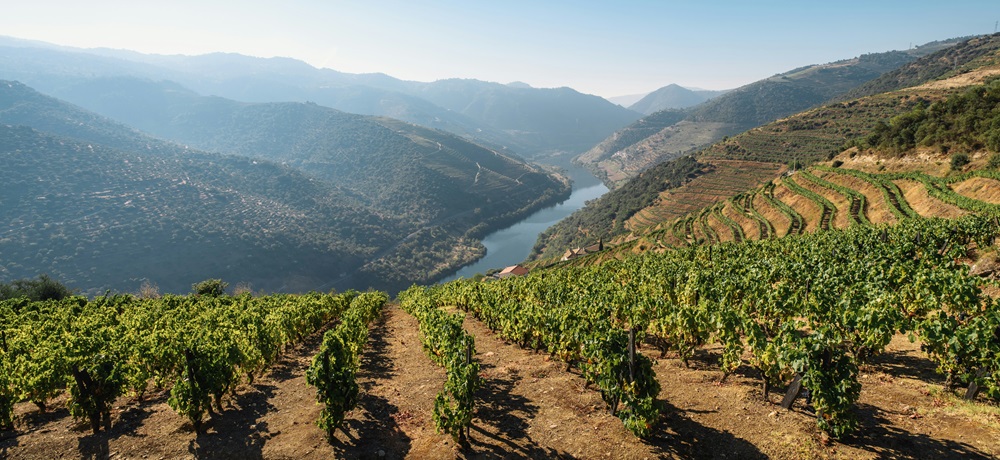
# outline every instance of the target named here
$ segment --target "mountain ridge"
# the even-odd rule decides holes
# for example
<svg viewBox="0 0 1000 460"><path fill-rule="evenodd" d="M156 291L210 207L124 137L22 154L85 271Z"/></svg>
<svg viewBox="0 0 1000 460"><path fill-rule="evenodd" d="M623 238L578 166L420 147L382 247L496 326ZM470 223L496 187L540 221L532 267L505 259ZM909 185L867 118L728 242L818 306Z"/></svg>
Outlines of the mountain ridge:
<svg viewBox="0 0 1000 460"><path fill-rule="evenodd" d="M521 155L537 159L577 154L613 131L637 119L640 115L600 98L564 88L529 88L466 79L463 101L447 101L441 87L451 85L447 80L427 83L400 80L383 74L349 74L329 69L318 69L304 62L289 58L257 58L229 53L189 56L145 55L125 50L84 50L61 47L5 46L0 42L0 78L23 81L43 92L62 97L58 92L61 87L80 82L82 76L127 76L174 81L202 95L216 95L245 102L314 102L340 110L364 115L387 116L432 128L441 129L502 148L509 148ZM535 106L532 111L512 112L518 105L496 104L497 93ZM556 115L577 120L571 124L552 123ZM73 71L68 71L60 62L75 61ZM445 101L451 108L440 107Z"/></svg>
<svg viewBox="0 0 1000 460"><path fill-rule="evenodd" d="M929 43L910 50L864 54L854 58L816 65L803 66L735 89L696 106L689 107L684 118L619 150L607 150L608 143L599 144L574 160L587 167L610 186L614 186L659 162L690 153L725 137L734 135L765 123L788 116L845 94L853 88L916 59L947 46L953 45L960 39L954 39ZM621 131L635 130L637 122Z"/></svg>

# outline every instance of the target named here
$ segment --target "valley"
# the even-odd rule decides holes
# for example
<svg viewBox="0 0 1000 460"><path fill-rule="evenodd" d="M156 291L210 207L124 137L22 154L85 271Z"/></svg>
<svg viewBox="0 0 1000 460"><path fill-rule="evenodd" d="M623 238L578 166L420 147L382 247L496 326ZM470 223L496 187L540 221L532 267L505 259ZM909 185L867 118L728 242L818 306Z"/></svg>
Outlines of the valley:
<svg viewBox="0 0 1000 460"><path fill-rule="evenodd" d="M1000 33L939 41L798 68L726 91L693 90L671 83L624 107L575 90L454 78L425 82L321 69L297 60L222 53L190 56L62 47L0 38L0 348L0 458L80 458L996 458L1000 448ZM527 270L492 278L497 270L516 263Z"/></svg>

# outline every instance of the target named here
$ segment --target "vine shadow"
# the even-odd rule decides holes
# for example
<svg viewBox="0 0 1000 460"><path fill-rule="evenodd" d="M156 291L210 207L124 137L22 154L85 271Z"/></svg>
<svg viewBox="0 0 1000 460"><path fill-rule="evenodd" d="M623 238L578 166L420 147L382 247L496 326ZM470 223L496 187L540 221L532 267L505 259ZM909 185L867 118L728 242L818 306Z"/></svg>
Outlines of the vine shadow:
<svg viewBox="0 0 1000 460"><path fill-rule="evenodd" d="M872 357L870 364L892 376L897 377L909 378L932 384L943 384L945 378L936 372L935 366L929 358L922 356L913 356L903 351L886 351Z"/></svg>
<svg viewBox="0 0 1000 460"><path fill-rule="evenodd" d="M527 398L513 393L513 390L523 378L516 370L511 370L503 377L492 371L495 366L481 362L481 372L495 377L485 379L475 396L477 402L475 416L479 423L472 424L469 442L463 453L463 458L571 458L570 454L550 448L544 448L532 439L527 430L530 426L528 420L534 419L540 409Z"/></svg>
<svg viewBox="0 0 1000 460"><path fill-rule="evenodd" d="M698 411L681 409L662 400L658 400L664 415L653 435L642 441L654 448L654 453L661 457L692 458L719 458L764 459L769 457L753 444L726 431L721 431L701 424L689 417L687 413L697 413Z"/></svg>
<svg viewBox="0 0 1000 460"><path fill-rule="evenodd" d="M361 391L356 417L349 417L344 423L344 429L338 431L338 437L329 443L333 446L337 458L384 458L388 459L405 458L411 447L411 440L401 429L397 420L404 416L388 399L372 394L370 390L395 377L395 368L389 356L387 336L386 316L382 315L370 330L368 343L362 355L361 364L358 380ZM340 435L347 439L341 440ZM379 450L384 455L379 456Z"/></svg>
<svg viewBox="0 0 1000 460"><path fill-rule="evenodd" d="M167 392L159 392L139 402L130 405L114 420L110 430L103 430L96 434L89 433L82 437L78 438L78 444L77 449L83 459L99 459L108 458L110 454L109 441L125 436L132 437L145 437L138 433L138 429L148 417L152 415L151 407L167 400ZM89 432L90 428L89 423L79 424L79 429Z"/></svg>
<svg viewBox="0 0 1000 460"><path fill-rule="evenodd" d="M269 401L275 395L276 386L265 384L254 384L254 390L237 395L230 403L230 408L210 418L206 423L204 430L189 442L188 452L197 458L213 459L218 458L263 458L263 446L270 437L267 422L257 421L275 408Z"/></svg>
<svg viewBox="0 0 1000 460"><path fill-rule="evenodd" d="M936 439L924 434L912 433L893 426L891 421L880 414L882 411L876 407L866 404L859 404L856 409L861 426L855 435L844 440L845 444L873 453L878 458L923 458L946 459L985 459L994 458L969 444L948 440Z"/></svg>

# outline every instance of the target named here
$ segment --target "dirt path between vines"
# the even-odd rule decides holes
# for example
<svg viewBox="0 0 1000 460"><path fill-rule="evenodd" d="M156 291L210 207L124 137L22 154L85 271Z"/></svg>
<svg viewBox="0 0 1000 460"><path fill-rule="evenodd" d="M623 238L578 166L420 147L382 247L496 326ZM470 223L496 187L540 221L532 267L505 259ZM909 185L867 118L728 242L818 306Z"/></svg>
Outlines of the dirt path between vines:
<svg viewBox="0 0 1000 460"><path fill-rule="evenodd" d="M0 458L23 459L80 458L279 458L386 458L390 459L515 458L653 459L658 458L987 458L1000 456L1000 409L986 402L966 404L941 387L942 380L917 346L900 336L859 376L863 386L858 412L861 422L860 435L840 442L823 443L810 408L800 398L789 412L776 406L782 395L775 391L765 403L755 371L743 367L719 386L718 351L712 346L700 351L687 368L670 355L660 360L658 352L645 345L640 351L656 359L655 370L663 389L664 417L652 439L640 440L628 433L618 419L610 415L597 390L585 388L582 376L546 355L507 344L469 316L464 327L476 337L477 359L481 363L484 386L477 394L477 407L469 446L462 451L449 437L436 433L431 418L434 397L444 384L444 371L424 356L415 319L391 305L372 329L358 378L362 391L359 407L349 414L345 431L338 431L335 442L328 442L314 423L320 412L313 389L304 383L304 372L320 343L319 333L289 352L268 374L223 403L226 410L208 424L207 433L196 437L190 424L167 406L165 393L154 395L141 404L123 398L116 407L112 431L90 436L88 425L72 420L60 400L53 401L49 413L40 415L30 402L17 405L18 432L0 434Z"/></svg>

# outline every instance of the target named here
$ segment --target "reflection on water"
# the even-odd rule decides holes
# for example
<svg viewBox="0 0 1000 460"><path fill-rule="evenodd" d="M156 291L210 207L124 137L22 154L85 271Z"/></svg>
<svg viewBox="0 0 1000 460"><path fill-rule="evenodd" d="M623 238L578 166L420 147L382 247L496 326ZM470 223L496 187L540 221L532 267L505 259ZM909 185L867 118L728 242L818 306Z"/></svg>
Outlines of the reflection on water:
<svg viewBox="0 0 1000 460"><path fill-rule="evenodd" d="M554 206L537 211L516 224L488 235L482 242L487 249L487 255L473 264L463 267L454 275L443 281L449 281L463 277L470 277L478 273L484 273L491 268L501 268L522 262L528 256L540 233L584 206L586 202L599 197L608 191L607 187L590 177L591 180L582 181L578 179L574 184L575 189L567 200Z"/></svg>

